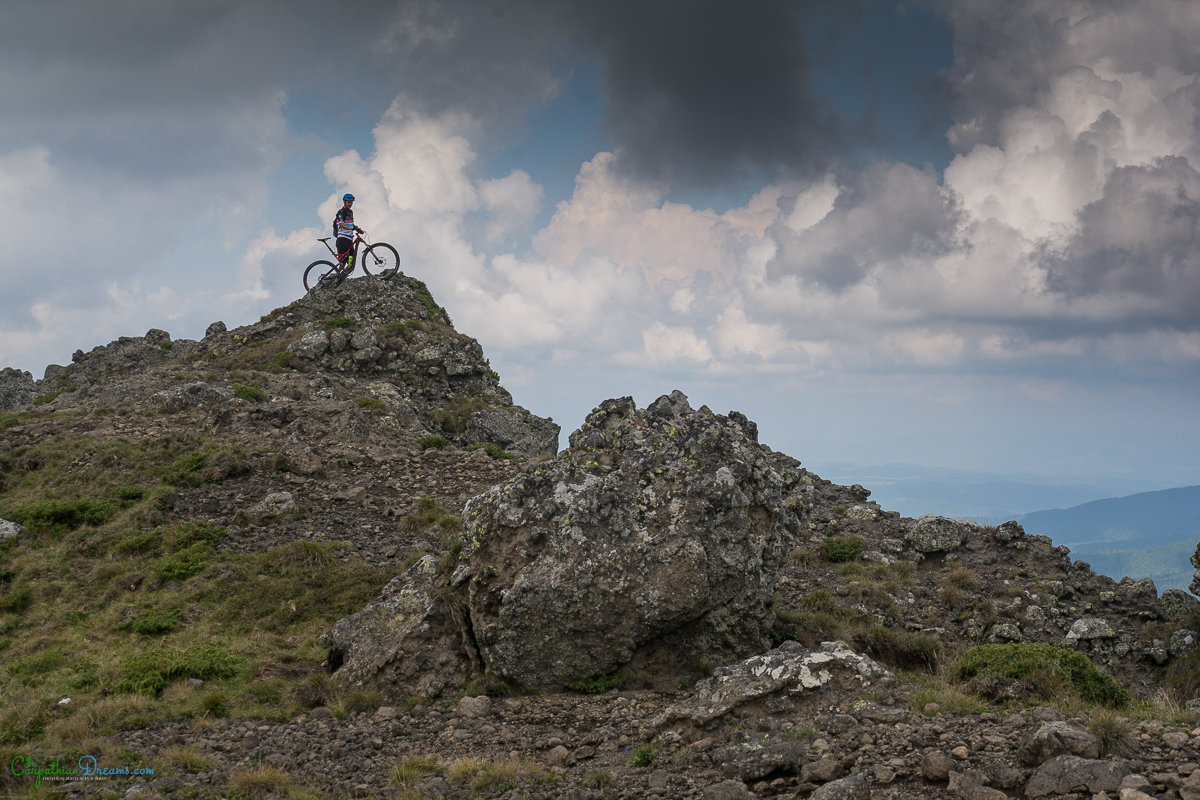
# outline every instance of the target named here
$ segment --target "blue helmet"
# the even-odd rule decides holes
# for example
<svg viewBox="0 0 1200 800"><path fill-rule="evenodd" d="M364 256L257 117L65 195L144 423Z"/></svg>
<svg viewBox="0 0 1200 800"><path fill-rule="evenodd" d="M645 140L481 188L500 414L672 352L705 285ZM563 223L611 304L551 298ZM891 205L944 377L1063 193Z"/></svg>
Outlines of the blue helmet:
<svg viewBox="0 0 1200 800"><path fill-rule="evenodd" d="M343 196L343 201L354 201L355 199L353 195L348 193Z"/></svg>

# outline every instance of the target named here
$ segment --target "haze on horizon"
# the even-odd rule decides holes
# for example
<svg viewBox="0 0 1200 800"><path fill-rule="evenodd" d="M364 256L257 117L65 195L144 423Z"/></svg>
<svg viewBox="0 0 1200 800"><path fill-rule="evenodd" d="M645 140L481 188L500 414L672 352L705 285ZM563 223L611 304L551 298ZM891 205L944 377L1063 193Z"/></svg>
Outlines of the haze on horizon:
<svg viewBox="0 0 1200 800"><path fill-rule="evenodd" d="M301 269L317 257L342 193L355 193L358 224L400 250L403 271L426 281L461 331L477 338L519 403L572 429L602 399L632 394L641 406L676 387L720 413L737 408L759 423L761 441L809 463L893 464L1131 483L1132 491L1200 483L1200 79L1200 4L1186 0L929 0L925 2L552 2L548 0L359 2L342 14L319 2L12 0L0 7L0 213L12 236L0 255L0 363L35 373L98 344L155 327L196 339L214 319L241 325L299 297Z"/></svg>

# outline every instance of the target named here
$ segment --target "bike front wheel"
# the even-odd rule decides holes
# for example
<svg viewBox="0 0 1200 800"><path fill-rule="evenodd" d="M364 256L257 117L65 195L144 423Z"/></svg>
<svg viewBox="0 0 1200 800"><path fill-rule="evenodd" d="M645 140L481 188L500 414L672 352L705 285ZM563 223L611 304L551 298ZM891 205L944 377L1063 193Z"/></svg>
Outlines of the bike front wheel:
<svg viewBox="0 0 1200 800"><path fill-rule="evenodd" d="M389 279L395 275L399 267L399 256L395 248L389 244L383 243L376 243L366 248L360 258L360 262L364 272L368 275L377 275L382 278Z"/></svg>
<svg viewBox="0 0 1200 800"><path fill-rule="evenodd" d="M314 262L307 267L303 276L303 281L306 291L310 291L318 286L330 285L336 282L338 271L337 266L330 261L320 260Z"/></svg>

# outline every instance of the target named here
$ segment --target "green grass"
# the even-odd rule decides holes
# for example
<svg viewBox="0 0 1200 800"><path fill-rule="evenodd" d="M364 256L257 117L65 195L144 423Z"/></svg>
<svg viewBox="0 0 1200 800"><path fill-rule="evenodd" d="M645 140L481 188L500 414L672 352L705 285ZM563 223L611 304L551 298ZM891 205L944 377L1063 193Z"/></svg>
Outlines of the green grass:
<svg viewBox="0 0 1200 800"><path fill-rule="evenodd" d="M567 684L565 690L583 694L602 694L614 688L618 688L623 684L620 679L612 675L603 675L590 678L573 681Z"/></svg>
<svg viewBox="0 0 1200 800"><path fill-rule="evenodd" d="M1098 671L1087 657L1077 652L1044 643L1016 643L1010 644L981 645L971 648L960 655L955 666L955 677L965 682L981 675L1011 680L1025 680L1036 686L1045 686L1056 695L1064 688L1085 702L1117 707L1126 706L1133 697L1116 680Z"/></svg>
<svg viewBox="0 0 1200 800"><path fill-rule="evenodd" d="M49 403L64 393L76 392L78 388L74 385L69 385L64 387L44 394L34 399L31 404L38 406Z"/></svg>
<svg viewBox="0 0 1200 800"><path fill-rule="evenodd" d="M415 299L426 309L430 320L437 322L441 322L449 326L453 324L447 312L434 301L431 294L425 284L419 281L414 281L418 284L418 288L414 295Z"/></svg>
<svg viewBox="0 0 1200 800"><path fill-rule="evenodd" d="M422 436L417 439L417 444L423 451L431 448L438 449L445 449L450 443L446 438L440 435L434 434L428 434Z"/></svg>
<svg viewBox="0 0 1200 800"><path fill-rule="evenodd" d="M827 539L823 542L824 555L827 561L834 563L844 563L856 561L859 557L862 551L864 543L862 537L852 536L840 536Z"/></svg>
<svg viewBox="0 0 1200 800"><path fill-rule="evenodd" d="M385 404L377 398L369 397L355 397L354 402L363 410L375 413L385 413L387 409Z"/></svg>
<svg viewBox="0 0 1200 800"><path fill-rule="evenodd" d="M164 635L173 631L175 627L184 617L184 611L177 609L166 611L154 609L144 616L132 618L117 626L117 629L148 636Z"/></svg>
<svg viewBox="0 0 1200 800"><path fill-rule="evenodd" d="M324 324L324 329L327 331L343 328L353 327L356 323L353 319L345 317L328 318Z"/></svg>
<svg viewBox="0 0 1200 800"><path fill-rule="evenodd" d="M262 389L257 386L249 384L237 384L232 387L235 397L255 403L260 403L267 400L267 396Z"/></svg>
<svg viewBox="0 0 1200 800"><path fill-rule="evenodd" d="M479 444L471 445L466 448L468 451L482 449L493 459L512 459L516 457L515 454L507 452L501 447L493 443L483 443Z"/></svg>

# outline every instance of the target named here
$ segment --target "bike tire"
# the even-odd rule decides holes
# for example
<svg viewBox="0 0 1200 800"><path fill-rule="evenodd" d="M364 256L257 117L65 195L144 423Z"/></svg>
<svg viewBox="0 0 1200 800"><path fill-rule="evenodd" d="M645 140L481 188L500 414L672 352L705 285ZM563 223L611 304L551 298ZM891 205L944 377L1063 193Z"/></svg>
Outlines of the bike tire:
<svg viewBox="0 0 1200 800"><path fill-rule="evenodd" d="M394 247L386 243L375 243L366 248L359 258L364 273L368 275L377 275L386 280L394 276L399 268L399 258L398 253Z"/></svg>
<svg viewBox="0 0 1200 800"><path fill-rule="evenodd" d="M318 260L309 265L304 272L303 281L306 291L311 291L319 285L323 285L334 282L338 274L338 268L334 263L324 260Z"/></svg>

